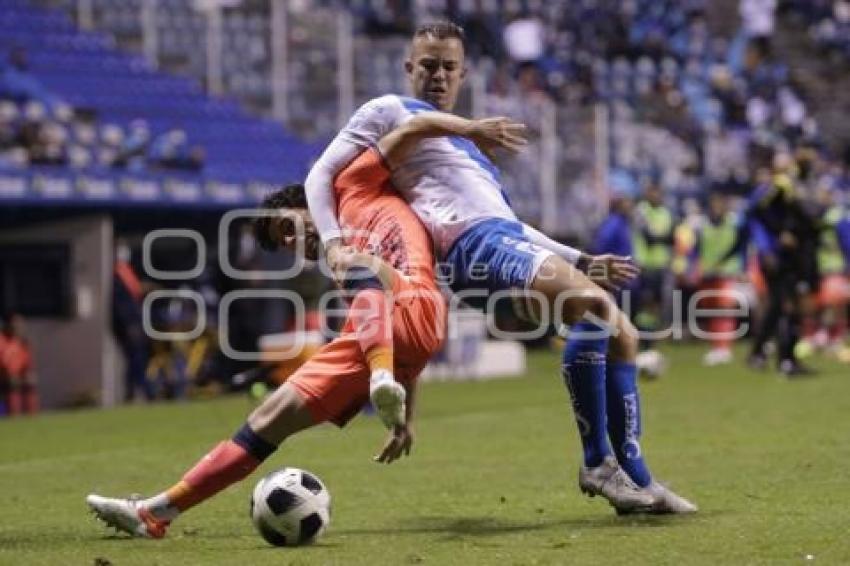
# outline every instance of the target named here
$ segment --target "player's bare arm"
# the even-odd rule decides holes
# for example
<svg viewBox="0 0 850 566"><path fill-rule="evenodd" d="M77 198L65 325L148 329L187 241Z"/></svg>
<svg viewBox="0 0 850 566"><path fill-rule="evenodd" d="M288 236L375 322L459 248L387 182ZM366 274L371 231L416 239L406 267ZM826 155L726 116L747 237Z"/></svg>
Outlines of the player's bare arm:
<svg viewBox="0 0 850 566"><path fill-rule="evenodd" d="M455 115L442 112L421 112L383 137L378 144L379 149L391 168L398 166L413 150L420 141L427 138L456 135L467 137L476 143L482 149L504 149L513 153L520 151L527 143L525 125L505 117L493 117L476 120L466 119Z"/></svg>

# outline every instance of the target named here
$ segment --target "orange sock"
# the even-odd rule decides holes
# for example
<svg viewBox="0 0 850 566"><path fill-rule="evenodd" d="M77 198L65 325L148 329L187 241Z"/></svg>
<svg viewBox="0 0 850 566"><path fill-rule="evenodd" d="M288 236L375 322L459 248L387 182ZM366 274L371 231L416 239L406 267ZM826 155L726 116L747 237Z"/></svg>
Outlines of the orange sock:
<svg viewBox="0 0 850 566"><path fill-rule="evenodd" d="M180 481L162 493L145 501L143 505L158 519L169 521L181 513L209 498L233 484L245 478L259 466L260 460L249 453L241 446L230 440L220 443L201 459L183 477Z"/></svg>

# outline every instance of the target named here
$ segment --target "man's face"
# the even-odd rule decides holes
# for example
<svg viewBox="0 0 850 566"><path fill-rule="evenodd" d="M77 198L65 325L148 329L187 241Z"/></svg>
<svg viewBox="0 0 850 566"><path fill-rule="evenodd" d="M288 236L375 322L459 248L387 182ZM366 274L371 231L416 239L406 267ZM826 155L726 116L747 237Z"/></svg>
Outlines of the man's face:
<svg viewBox="0 0 850 566"><path fill-rule="evenodd" d="M303 250L304 258L312 260L317 260L319 256L320 244L320 239L314 223L310 214L306 208L293 208L280 211L281 215L273 217L269 224L270 236L272 240L277 242L281 247L296 254Z"/></svg>
<svg viewBox="0 0 850 566"><path fill-rule="evenodd" d="M410 58L404 64L415 97L431 104L441 111L449 112L454 108L460 87L465 77L464 52L461 41L456 38L437 39L432 36L417 36L412 43Z"/></svg>
<svg viewBox="0 0 850 566"><path fill-rule="evenodd" d="M727 213L727 199L723 196L719 194L712 194L709 198L709 213L713 219L720 219Z"/></svg>
<svg viewBox="0 0 850 566"><path fill-rule="evenodd" d="M646 192L646 198L648 202L654 206L660 206L663 202L663 194L659 188L655 186L650 186Z"/></svg>

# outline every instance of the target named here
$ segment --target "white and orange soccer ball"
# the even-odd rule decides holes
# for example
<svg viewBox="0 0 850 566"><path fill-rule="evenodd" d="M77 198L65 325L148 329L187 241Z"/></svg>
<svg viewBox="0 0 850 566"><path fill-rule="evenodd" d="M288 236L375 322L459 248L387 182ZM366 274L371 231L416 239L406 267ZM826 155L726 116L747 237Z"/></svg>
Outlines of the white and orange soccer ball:
<svg viewBox="0 0 850 566"><path fill-rule="evenodd" d="M330 523L330 493L318 477L311 473L297 468L283 468L268 475L259 481L253 491L250 512L252 520L262 537L271 544L277 546L294 546L312 543L321 535Z"/></svg>

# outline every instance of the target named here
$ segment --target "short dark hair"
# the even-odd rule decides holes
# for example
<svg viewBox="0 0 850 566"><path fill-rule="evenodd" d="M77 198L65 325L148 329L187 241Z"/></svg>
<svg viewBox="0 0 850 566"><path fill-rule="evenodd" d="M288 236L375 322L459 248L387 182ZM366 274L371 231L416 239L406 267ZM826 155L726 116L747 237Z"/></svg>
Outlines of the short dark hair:
<svg viewBox="0 0 850 566"><path fill-rule="evenodd" d="M260 209L267 210L272 210L302 208L307 209L307 202L305 190L303 184L291 184L266 196L260 205ZM253 219L253 232L256 239L262 249L269 251L275 251L278 247L278 243L271 238L269 229L272 218L269 216L259 216Z"/></svg>
<svg viewBox="0 0 850 566"><path fill-rule="evenodd" d="M454 38L459 40L462 44L465 43L465 33L462 27L450 21L439 21L423 24L416 28L414 35L414 39L418 37L430 36L437 39L443 39Z"/></svg>

